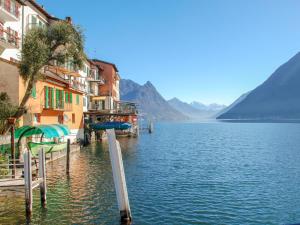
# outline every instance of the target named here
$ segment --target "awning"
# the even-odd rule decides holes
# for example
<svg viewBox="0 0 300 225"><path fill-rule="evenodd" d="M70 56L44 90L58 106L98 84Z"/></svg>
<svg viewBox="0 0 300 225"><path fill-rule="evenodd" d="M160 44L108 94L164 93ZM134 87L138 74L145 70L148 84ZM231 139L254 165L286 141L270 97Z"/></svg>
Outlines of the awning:
<svg viewBox="0 0 300 225"><path fill-rule="evenodd" d="M15 132L15 138L17 139L24 136L27 137L35 135L39 135L43 134L45 138L50 138L61 137L70 134L70 131L67 126L59 124L54 124L50 125L43 125L29 126L25 126L18 128Z"/></svg>
<svg viewBox="0 0 300 225"><path fill-rule="evenodd" d="M111 129L122 130L126 130L132 127L133 126L129 123L125 122L104 122L102 123L98 123L90 124L90 127L95 130L102 130Z"/></svg>
<svg viewBox="0 0 300 225"><path fill-rule="evenodd" d="M95 96L91 98L93 99L91 100L106 100L107 96Z"/></svg>

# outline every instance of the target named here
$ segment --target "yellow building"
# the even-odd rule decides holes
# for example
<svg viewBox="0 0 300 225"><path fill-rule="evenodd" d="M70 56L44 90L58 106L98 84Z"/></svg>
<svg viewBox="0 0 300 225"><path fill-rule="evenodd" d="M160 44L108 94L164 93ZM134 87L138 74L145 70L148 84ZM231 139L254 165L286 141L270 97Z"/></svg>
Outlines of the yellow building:
<svg viewBox="0 0 300 225"><path fill-rule="evenodd" d="M64 79L64 76L60 76L61 71L58 73L46 67L43 72L45 75L45 80L37 82L33 89L32 94L26 106L27 110L26 114L18 121L19 126L27 125L46 124L64 124L68 126L71 132L69 138L73 141L83 138L83 92L78 89L75 89L70 81L72 81L71 76L80 76L73 72L69 79ZM8 94L13 104L19 105L24 95L26 86L19 74L18 67L16 63L0 58L0 91Z"/></svg>

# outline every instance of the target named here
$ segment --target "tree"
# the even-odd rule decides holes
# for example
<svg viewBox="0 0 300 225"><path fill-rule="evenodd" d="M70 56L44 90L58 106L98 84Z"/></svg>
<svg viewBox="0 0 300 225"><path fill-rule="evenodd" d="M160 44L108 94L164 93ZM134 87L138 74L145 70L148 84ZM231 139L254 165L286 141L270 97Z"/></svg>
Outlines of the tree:
<svg viewBox="0 0 300 225"><path fill-rule="evenodd" d="M55 64L53 63L62 64L71 60L75 68L81 68L85 57L84 50L84 40L82 32L79 28L66 21L56 21L46 27L37 27L33 28L26 33L21 52L21 61L19 65L19 72L26 85L26 90L18 108L12 117L19 119L26 111L26 104L30 98L33 87L38 80L42 80L45 78L43 73L39 72L46 66ZM6 132L10 129L9 125L6 125L4 132Z"/></svg>
<svg viewBox="0 0 300 225"><path fill-rule="evenodd" d="M7 120L7 119L15 114L17 110L17 106L14 106L10 101L9 97L6 92L1 92L0 95L0 133L1 135L4 131L6 126Z"/></svg>

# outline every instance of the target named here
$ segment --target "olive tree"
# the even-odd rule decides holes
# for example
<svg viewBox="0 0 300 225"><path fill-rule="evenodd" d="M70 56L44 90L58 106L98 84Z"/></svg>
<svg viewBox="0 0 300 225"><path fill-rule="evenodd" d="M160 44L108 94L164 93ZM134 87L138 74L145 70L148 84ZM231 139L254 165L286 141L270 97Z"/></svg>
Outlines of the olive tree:
<svg viewBox="0 0 300 225"><path fill-rule="evenodd" d="M19 66L19 72L26 85L25 93L13 117L17 119L21 117L26 111L26 105L31 95L33 87L38 80L43 80L45 75L40 71L45 67L43 66L51 65L55 62L58 64L63 64L67 61L72 60L74 67L81 68L85 57L84 50L84 40L82 32L79 27L75 26L68 22L63 20L54 22L48 26L44 27L35 27L29 30L25 35L21 52L21 60ZM6 123L5 132L9 130L9 124Z"/></svg>

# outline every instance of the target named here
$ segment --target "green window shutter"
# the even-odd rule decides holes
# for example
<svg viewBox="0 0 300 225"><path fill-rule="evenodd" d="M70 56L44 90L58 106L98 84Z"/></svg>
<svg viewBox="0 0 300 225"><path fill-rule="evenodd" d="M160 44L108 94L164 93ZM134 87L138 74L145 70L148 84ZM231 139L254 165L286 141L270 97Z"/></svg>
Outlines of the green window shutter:
<svg viewBox="0 0 300 225"><path fill-rule="evenodd" d="M69 101L68 91L67 93L66 91L65 96L65 102L68 103Z"/></svg>
<svg viewBox="0 0 300 225"><path fill-rule="evenodd" d="M62 108L64 108L64 91L62 89L61 94L61 100Z"/></svg>
<svg viewBox="0 0 300 225"><path fill-rule="evenodd" d="M79 105L79 95L77 93L76 98L76 104Z"/></svg>
<svg viewBox="0 0 300 225"><path fill-rule="evenodd" d="M55 89L56 93L56 108L59 108L60 107L59 102L59 90L57 89Z"/></svg>
<svg viewBox="0 0 300 225"><path fill-rule="evenodd" d="M49 107L54 108L54 88L51 88L51 106Z"/></svg>
<svg viewBox="0 0 300 225"><path fill-rule="evenodd" d="M31 94L33 98L36 98L36 84L34 84L32 90L32 94Z"/></svg>
<svg viewBox="0 0 300 225"><path fill-rule="evenodd" d="M70 102L68 103L72 103L72 93L70 93Z"/></svg>
<svg viewBox="0 0 300 225"><path fill-rule="evenodd" d="M49 108L49 91L47 86L45 86L45 108Z"/></svg>

